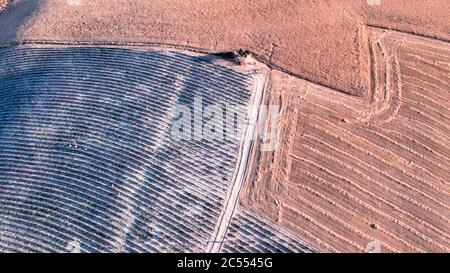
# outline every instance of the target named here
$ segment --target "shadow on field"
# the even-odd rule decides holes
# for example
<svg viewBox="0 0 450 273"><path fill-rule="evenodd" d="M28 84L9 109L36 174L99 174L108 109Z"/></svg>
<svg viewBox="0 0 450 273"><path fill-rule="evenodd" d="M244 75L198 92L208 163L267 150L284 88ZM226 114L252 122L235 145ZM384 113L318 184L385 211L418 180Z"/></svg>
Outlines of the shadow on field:
<svg viewBox="0 0 450 273"><path fill-rule="evenodd" d="M16 42L19 33L25 31L24 27L28 21L32 19L32 15L38 10L39 6L43 5L44 1L32 0L15 0L6 10L0 13L0 43L5 44L9 43Z"/></svg>

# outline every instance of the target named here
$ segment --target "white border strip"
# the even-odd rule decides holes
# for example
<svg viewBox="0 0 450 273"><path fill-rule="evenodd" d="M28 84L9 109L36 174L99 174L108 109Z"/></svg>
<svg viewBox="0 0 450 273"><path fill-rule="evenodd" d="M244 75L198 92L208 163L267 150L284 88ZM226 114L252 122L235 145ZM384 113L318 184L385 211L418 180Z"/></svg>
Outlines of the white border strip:
<svg viewBox="0 0 450 273"><path fill-rule="evenodd" d="M214 231L207 245L206 252L217 253L220 251L226 235L229 226L233 217L241 189L244 181L252 145L257 142L258 133L257 130L257 124L259 116L259 110L264 97L265 83L269 76L268 74L266 75L262 72L258 72L254 75L253 94L254 98L250 104L248 110L249 123L246 125L244 136L241 142L237 169L230 189L227 194L225 202L226 202Z"/></svg>

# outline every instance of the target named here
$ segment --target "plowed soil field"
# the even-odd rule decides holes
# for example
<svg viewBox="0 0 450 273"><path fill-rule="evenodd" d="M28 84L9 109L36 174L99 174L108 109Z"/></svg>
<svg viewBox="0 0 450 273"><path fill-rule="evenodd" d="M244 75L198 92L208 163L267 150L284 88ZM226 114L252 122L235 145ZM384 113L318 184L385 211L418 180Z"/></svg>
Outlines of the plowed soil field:
<svg viewBox="0 0 450 273"><path fill-rule="evenodd" d="M450 89L450 44L440 41L387 31L372 29L370 33L371 63L371 93L363 99L353 97L276 72L272 73L272 86L269 100L275 103L281 99L283 117L280 129L280 144L274 153L260 152L259 157L259 168L247 185L241 200L244 205L290 229L312 246L322 251L363 252L371 241L379 243L382 251L397 252L448 252L450 248L449 222L450 218L450 147Z"/></svg>

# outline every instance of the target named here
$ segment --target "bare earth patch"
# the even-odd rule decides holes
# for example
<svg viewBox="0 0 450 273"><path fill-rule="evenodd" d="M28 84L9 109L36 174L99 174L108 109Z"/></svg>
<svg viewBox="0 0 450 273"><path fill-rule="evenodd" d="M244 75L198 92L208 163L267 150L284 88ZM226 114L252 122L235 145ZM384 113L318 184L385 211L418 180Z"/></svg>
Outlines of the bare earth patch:
<svg viewBox="0 0 450 273"><path fill-rule="evenodd" d="M276 72L272 73L272 85L269 100L277 101L281 100L283 117L279 134L280 143L274 153L259 153L257 169L245 187L241 202L248 208L277 222L295 233L309 245L323 251L363 252L372 241L378 242L383 252L450 252L450 236L448 229L450 218L449 198L450 194L450 142L448 138L450 131L450 45L444 42L393 32L376 31L371 32L372 76L372 92L364 99L359 99Z"/></svg>
<svg viewBox="0 0 450 273"><path fill-rule="evenodd" d="M240 203L225 206L232 212L214 210L217 215L204 217L213 235L210 239L205 232L190 249L203 250L209 248L222 251L280 251L365 252L379 244L382 252L450 252L450 140L450 25L448 0L334 0L330 1L298 0L240 0L219 1L77 0L16 0L3 11L9 0L0 0L0 48L6 50L15 46L79 46L150 47L180 49L203 54L238 51L243 49L270 68L268 89L263 103L281 106L281 117L278 129L278 144L272 152L253 150L249 159L246 180L238 199ZM167 224L186 222L187 231L174 230L170 238L153 251L170 251L190 248L172 244L179 235L191 236L189 218L174 220ZM151 215L163 212L170 216L178 208L171 208L172 202L165 201ZM231 191L225 187L206 197L216 200L214 194L226 197ZM217 163L217 158L206 156L201 158ZM269 248L279 242L290 246ZM194 187L195 195L206 193ZM15 213L10 208L0 206L8 213ZM270 128L275 124L256 124ZM234 187L232 193L239 193L240 188ZM223 214L227 220L216 221ZM37 212L33 208L25 217ZM139 236L147 234L140 229ZM254 232L248 237L246 230ZM70 87L77 86L77 80Z"/></svg>

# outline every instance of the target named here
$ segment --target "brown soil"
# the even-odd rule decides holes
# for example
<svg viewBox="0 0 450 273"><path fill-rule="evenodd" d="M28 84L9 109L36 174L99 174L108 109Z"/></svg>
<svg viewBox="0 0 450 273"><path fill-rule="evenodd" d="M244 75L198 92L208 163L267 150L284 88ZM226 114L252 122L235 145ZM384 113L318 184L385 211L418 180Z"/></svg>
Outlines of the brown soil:
<svg viewBox="0 0 450 273"><path fill-rule="evenodd" d="M450 40L448 15L450 11L446 0L411 1L383 0L380 5L368 5L367 0L350 1L344 0L325 1L303 0L265 0L256 2L248 0L216 1L197 1L97 0L91 1L79 0L80 5L68 4L78 2L57 0L39 1L16 0L16 4L0 17L0 41L5 42L16 40L86 41L166 43L199 48L209 51L220 51L244 48L251 50L272 66L289 72L313 82L352 94L364 95L369 87L368 52L366 42L366 28L368 24L414 32L443 39ZM32 14L25 14L20 6L26 6ZM15 21L26 21L13 27Z"/></svg>
<svg viewBox="0 0 450 273"><path fill-rule="evenodd" d="M272 219L299 235L308 244L322 251L363 252L370 241L377 240L381 245L382 251L403 252L450 252L450 235L448 228L450 221L450 156L450 125L450 47L448 43L398 33L373 30L370 35L373 73L373 92L365 99L359 99L276 72L272 73L272 86L269 100L281 101L283 117L280 129L280 143L274 153L259 153L259 168L247 185L241 198L243 204L256 212Z"/></svg>
<svg viewBox="0 0 450 273"><path fill-rule="evenodd" d="M258 2L246 0L215 1L79 0L80 6L60 0L35 1L16 0L15 4L0 14L0 44L13 44L19 42L41 43L96 43L169 45L209 52L247 49L274 69L271 74L272 81L268 98L269 103L281 103L283 109L279 135L280 143L273 153L255 151L255 167L241 197L242 204L256 213L276 221L294 233L311 246L321 251L365 251L368 241L380 241L383 251L436 251L449 252L450 148L448 137L450 133L450 21L448 0L380 0L381 5L369 5L377 0L340 0L326 1L304 0L263 0ZM385 28L401 32L384 32Z"/></svg>

